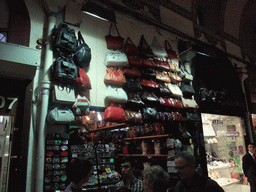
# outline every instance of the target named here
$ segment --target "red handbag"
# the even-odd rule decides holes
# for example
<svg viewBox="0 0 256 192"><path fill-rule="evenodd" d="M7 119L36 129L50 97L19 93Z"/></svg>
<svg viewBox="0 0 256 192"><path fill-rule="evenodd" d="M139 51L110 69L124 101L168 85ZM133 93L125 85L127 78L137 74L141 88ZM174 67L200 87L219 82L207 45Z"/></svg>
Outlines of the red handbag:
<svg viewBox="0 0 256 192"><path fill-rule="evenodd" d="M155 64L153 60L149 59L142 59L142 64L141 65L145 67L154 68L155 68Z"/></svg>
<svg viewBox="0 0 256 192"><path fill-rule="evenodd" d="M107 49L115 50L119 50L123 48L124 38L120 36L119 32L117 28L116 24L112 23L110 24L109 35L105 36L105 38L107 45ZM111 31L113 24L118 34L118 36L113 36L111 35Z"/></svg>
<svg viewBox="0 0 256 192"><path fill-rule="evenodd" d="M157 83L151 80L142 79L140 82L142 86L152 88L159 88L159 87Z"/></svg>
<svg viewBox="0 0 256 192"><path fill-rule="evenodd" d="M84 69L80 68L79 71L79 75L76 79L76 80L78 84L80 89L92 89L90 80L87 74Z"/></svg>
<svg viewBox="0 0 256 192"><path fill-rule="evenodd" d="M136 68L124 68L123 71L125 76L134 77L140 77L141 75L140 71Z"/></svg>
<svg viewBox="0 0 256 192"><path fill-rule="evenodd" d="M124 75L122 70L120 69L116 70L112 67L108 67L110 68L107 68L107 72L104 78L104 82L107 84L114 85L124 85L126 83L126 79Z"/></svg>
<svg viewBox="0 0 256 192"><path fill-rule="evenodd" d="M135 44L131 41L130 37L128 37L124 45L124 53L128 56L134 56L138 55L138 49Z"/></svg>
<svg viewBox="0 0 256 192"><path fill-rule="evenodd" d="M171 120L176 121L183 121L183 117L181 113L177 112L172 112L173 119Z"/></svg>
<svg viewBox="0 0 256 192"><path fill-rule="evenodd" d="M104 113L104 117L105 121L116 122L121 123L125 122L125 113L123 109L122 109L120 104L119 107L112 106L114 105L112 103L110 107L109 105L105 110Z"/></svg>
<svg viewBox="0 0 256 192"><path fill-rule="evenodd" d="M182 107L183 109L181 101L177 99L172 98L168 98L168 102L170 107L179 108L181 109Z"/></svg>
<svg viewBox="0 0 256 192"><path fill-rule="evenodd" d="M170 44L166 39L165 41L165 49L167 53L169 59L177 59L177 54L176 53L172 48Z"/></svg>
<svg viewBox="0 0 256 192"><path fill-rule="evenodd" d="M162 60L164 59L158 60L160 59L154 59L154 64L156 65L154 65L156 69L168 71L170 71L170 65L169 65L168 61Z"/></svg>
<svg viewBox="0 0 256 192"><path fill-rule="evenodd" d="M142 63L142 59L137 57L130 57L132 56L128 57L129 65L132 66L136 67L141 66Z"/></svg>
<svg viewBox="0 0 256 192"><path fill-rule="evenodd" d="M133 111L129 110L125 110L125 116L126 122L128 122L138 124L142 123L142 113L140 112Z"/></svg>

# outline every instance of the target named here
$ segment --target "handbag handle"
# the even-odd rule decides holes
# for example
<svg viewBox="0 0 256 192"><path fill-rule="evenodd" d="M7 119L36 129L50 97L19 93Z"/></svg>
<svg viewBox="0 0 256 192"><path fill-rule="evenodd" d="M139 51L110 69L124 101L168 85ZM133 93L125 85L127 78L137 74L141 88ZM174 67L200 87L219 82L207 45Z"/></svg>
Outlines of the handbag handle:
<svg viewBox="0 0 256 192"><path fill-rule="evenodd" d="M113 24L118 34L119 37L120 35L120 34L117 27L115 23L112 23L110 24L109 35L111 35L112 28Z"/></svg>
<svg viewBox="0 0 256 192"><path fill-rule="evenodd" d="M127 39L125 43L125 44L129 44L127 43L134 45L135 47L135 45L132 41L130 37L127 37Z"/></svg>
<svg viewBox="0 0 256 192"><path fill-rule="evenodd" d="M140 39L140 43L139 43L141 47L143 47L147 49L150 49L150 47L145 38L143 34Z"/></svg>
<svg viewBox="0 0 256 192"><path fill-rule="evenodd" d="M173 50L170 44L166 39L165 42L165 49L168 50L168 46L170 50Z"/></svg>
<svg viewBox="0 0 256 192"><path fill-rule="evenodd" d="M81 44L86 44L82 35L80 31L78 33L78 42Z"/></svg>
<svg viewBox="0 0 256 192"><path fill-rule="evenodd" d="M180 70L184 73L185 70L189 76L190 75L191 75L187 70L185 67L184 63L180 60L180 62L179 66Z"/></svg>

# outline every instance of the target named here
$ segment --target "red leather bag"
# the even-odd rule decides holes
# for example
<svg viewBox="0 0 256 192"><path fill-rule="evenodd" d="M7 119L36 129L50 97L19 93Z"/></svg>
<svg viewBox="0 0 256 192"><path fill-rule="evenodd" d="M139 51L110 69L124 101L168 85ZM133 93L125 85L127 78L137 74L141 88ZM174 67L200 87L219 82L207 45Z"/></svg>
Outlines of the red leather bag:
<svg viewBox="0 0 256 192"><path fill-rule="evenodd" d="M110 24L109 35L105 36L105 38L107 45L107 49L115 50L119 50L123 48L124 38L120 36L119 32L117 28L116 24L112 23ZM113 26L113 24L118 34L118 36L112 36L111 34L111 30Z"/></svg>
<svg viewBox="0 0 256 192"><path fill-rule="evenodd" d="M165 41L165 49L167 53L169 59L177 59L177 54L176 53L172 48L170 44L166 39Z"/></svg>
<svg viewBox="0 0 256 192"><path fill-rule="evenodd" d="M78 84L80 89L92 89L90 80L87 74L84 69L80 68L79 70L79 74L77 78L76 79L76 80Z"/></svg>
<svg viewBox="0 0 256 192"><path fill-rule="evenodd" d="M124 68L123 71L125 76L134 77L140 77L141 75L140 71L136 68Z"/></svg>
<svg viewBox="0 0 256 192"><path fill-rule="evenodd" d="M107 68L107 72L104 78L104 82L107 84L114 85L124 85L126 83L126 79L124 75L122 70L120 69L116 70L112 67L108 67L110 68Z"/></svg>
<svg viewBox="0 0 256 192"><path fill-rule="evenodd" d="M142 86L152 88L159 88L158 84L152 80L150 80L142 79L140 83L141 83Z"/></svg>
<svg viewBox="0 0 256 192"><path fill-rule="evenodd" d="M119 107L112 106L114 105L112 103L110 107L109 105L105 110L104 113L104 117L105 121L116 122L121 123L125 122L125 113L123 109L122 109L120 104Z"/></svg>
<svg viewBox="0 0 256 192"><path fill-rule="evenodd" d="M155 68L155 64L153 60L149 59L142 59L142 64L141 65L145 67L154 68Z"/></svg>
<svg viewBox="0 0 256 192"><path fill-rule="evenodd" d="M154 61L155 65L154 65L156 69L168 71L170 71L170 66L168 62L169 61L166 61L162 59L154 59Z"/></svg>
<svg viewBox="0 0 256 192"><path fill-rule="evenodd" d="M166 98L160 97L159 100L161 105L168 107L178 108L182 109L180 108L183 108L180 100L171 98Z"/></svg>
<svg viewBox="0 0 256 192"><path fill-rule="evenodd" d="M131 37L128 37L124 45L124 53L128 56L134 56L138 55L138 49L135 44L134 44L130 38Z"/></svg>
<svg viewBox="0 0 256 192"><path fill-rule="evenodd" d="M125 116L126 122L138 124L142 123L142 113L140 112L133 111L129 110L125 110Z"/></svg>
<svg viewBox="0 0 256 192"><path fill-rule="evenodd" d="M141 66L142 63L142 59L137 57L130 57L132 56L128 57L129 65L132 66L136 67Z"/></svg>
<svg viewBox="0 0 256 192"><path fill-rule="evenodd" d="M181 113L177 112L172 112L173 119L171 120L176 121L183 121L183 117Z"/></svg>

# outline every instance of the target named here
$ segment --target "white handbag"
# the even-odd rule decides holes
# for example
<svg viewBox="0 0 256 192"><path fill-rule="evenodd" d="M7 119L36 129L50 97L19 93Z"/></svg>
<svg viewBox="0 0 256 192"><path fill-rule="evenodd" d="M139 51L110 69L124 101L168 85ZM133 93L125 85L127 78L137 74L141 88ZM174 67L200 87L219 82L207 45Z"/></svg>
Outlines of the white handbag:
<svg viewBox="0 0 256 192"><path fill-rule="evenodd" d="M121 52L117 50L116 51L112 50L113 51L109 51L106 55L106 66L108 67L112 67L110 66L114 67L116 66L120 67L125 66L129 66L128 59L125 53Z"/></svg>
<svg viewBox="0 0 256 192"><path fill-rule="evenodd" d="M169 88L172 93L172 95L178 97L182 97L183 95L181 90L177 84L167 83L164 84Z"/></svg>
<svg viewBox="0 0 256 192"><path fill-rule="evenodd" d="M74 88L61 85L54 85L53 92L53 101L54 103L67 104L72 104L74 103L76 98L75 97L75 93Z"/></svg>
<svg viewBox="0 0 256 192"><path fill-rule="evenodd" d="M174 72L180 72L179 63L179 59L167 59L168 62L170 66L170 70Z"/></svg>
<svg viewBox="0 0 256 192"><path fill-rule="evenodd" d="M75 117L72 111L73 110L67 109L60 109L57 107L56 107L50 111L47 116L47 121L51 124L68 124L72 123L75 119Z"/></svg>
<svg viewBox="0 0 256 192"><path fill-rule="evenodd" d="M184 108L199 108L199 107L195 100L193 99L187 99L182 97L181 100L182 100L182 104Z"/></svg>
<svg viewBox="0 0 256 192"><path fill-rule="evenodd" d="M150 47L153 53L156 57L167 57L168 55L165 49L165 48L162 47L158 41L155 35L153 38L153 39L152 43Z"/></svg>
<svg viewBox="0 0 256 192"><path fill-rule="evenodd" d="M180 77L184 80L181 80L187 83L190 83L188 82L193 81L193 75L190 74L186 69L184 65L182 65L180 66L181 72L182 74L183 72L182 76L184 77Z"/></svg>
<svg viewBox="0 0 256 192"><path fill-rule="evenodd" d="M108 86L105 94L105 100L115 102L119 102L126 103L128 99L128 97L126 93L122 88L116 87Z"/></svg>
<svg viewBox="0 0 256 192"><path fill-rule="evenodd" d="M90 102L87 98L87 97L79 95L78 95L75 102L72 107L75 115L84 116L89 115L90 113Z"/></svg>

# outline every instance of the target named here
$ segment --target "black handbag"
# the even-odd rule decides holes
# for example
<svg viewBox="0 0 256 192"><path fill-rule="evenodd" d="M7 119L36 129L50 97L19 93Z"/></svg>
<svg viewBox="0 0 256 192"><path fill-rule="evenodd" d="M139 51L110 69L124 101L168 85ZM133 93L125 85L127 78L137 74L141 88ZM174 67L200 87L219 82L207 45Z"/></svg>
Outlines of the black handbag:
<svg viewBox="0 0 256 192"><path fill-rule="evenodd" d="M129 104L134 105L143 106L144 104L144 103L141 99L138 93L134 93L130 92L131 93L127 93L128 98L127 102L128 106Z"/></svg>
<svg viewBox="0 0 256 192"><path fill-rule="evenodd" d="M89 66L91 59L91 50L87 44L85 42L82 36L80 30L78 33L78 47L75 54L74 53L74 58L73 58L76 65L80 67L80 68L84 68Z"/></svg>
<svg viewBox="0 0 256 192"><path fill-rule="evenodd" d="M143 92L142 93L141 97L143 102L150 103L156 103L160 104L160 102L157 96L152 92L145 91Z"/></svg>
<svg viewBox="0 0 256 192"><path fill-rule="evenodd" d="M161 96L171 96L172 94L171 90L163 83L159 83L158 86L159 84L159 92Z"/></svg>
<svg viewBox="0 0 256 192"><path fill-rule="evenodd" d="M58 57L52 66L52 81L56 83L60 83L64 85L75 85L76 83L76 79L78 75L78 69L73 60L63 57Z"/></svg>
<svg viewBox="0 0 256 192"><path fill-rule="evenodd" d="M130 92L139 92L143 90L143 89L140 83L140 79L136 78L126 78L126 83L123 87L125 91Z"/></svg>
<svg viewBox="0 0 256 192"><path fill-rule="evenodd" d="M140 70L142 78L151 79L155 79L156 78L156 74L154 69L150 68L147 68L141 67Z"/></svg>
<svg viewBox="0 0 256 192"><path fill-rule="evenodd" d="M159 119L158 113L156 109L157 108L151 107L147 107L143 108L142 116L143 118L143 122L146 121L154 121Z"/></svg>
<svg viewBox="0 0 256 192"><path fill-rule="evenodd" d="M180 88L183 94L183 97L186 98L191 98L195 93L195 91L191 84L186 84L184 81L183 83L182 81L181 86Z"/></svg>
<svg viewBox="0 0 256 192"><path fill-rule="evenodd" d="M140 39L140 42L138 48L138 56L144 58L153 58L154 56L153 52L146 40L145 39L143 34Z"/></svg>

